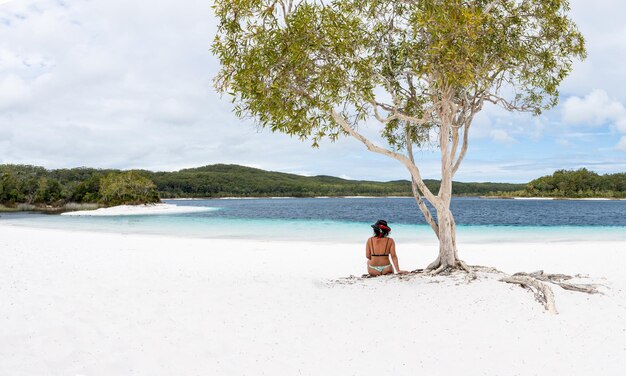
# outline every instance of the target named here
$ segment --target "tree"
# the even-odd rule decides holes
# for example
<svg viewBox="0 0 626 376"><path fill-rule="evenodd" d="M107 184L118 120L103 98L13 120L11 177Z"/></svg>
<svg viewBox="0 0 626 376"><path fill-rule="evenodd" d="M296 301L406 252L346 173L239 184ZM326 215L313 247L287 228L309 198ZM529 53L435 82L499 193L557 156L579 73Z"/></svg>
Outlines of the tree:
<svg viewBox="0 0 626 376"><path fill-rule="evenodd" d="M7 204L11 205L17 202L22 202L25 198L19 189L19 181L16 176L14 172L9 169L5 171L0 171L0 204Z"/></svg>
<svg viewBox="0 0 626 376"><path fill-rule="evenodd" d="M54 179L50 179L46 177L40 177L37 183L37 188L33 199L33 203L38 204L50 204L61 201L63 198L63 188L59 182Z"/></svg>
<svg viewBox="0 0 626 376"><path fill-rule="evenodd" d="M449 268L466 268L458 256L455 235L455 220L450 210L452 179L467 153L469 133L474 116L488 103L513 111L529 112L537 115L556 104L558 99L558 85L571 70L573 61L585 57L584 39L567 15L569 9L568 0L344 0L326 1L304 0L225 0L216 2L214 9L220 21L212 49L222 65L215 81L216 90L232 95L236 116L251 116L263 127L312 141L314 147L324 136L334 141L341 135L349 135L362 143L371 151L391 157L404 165L411 175L414 195L419 208L439 239L439 256L426 268L436 273ZM436 194L425 185L412 151L431 142L438 144L441 156L441 186ZM382 144L366 138L359 129L372 121L377 121ZM422 197L431 203L436 213L431 212Z"/></svg>
<svg viewBox="0 0 626 376"><path fill-rule="evenodd" d="M97 202L99 198L100 185L101 175L100 173L94 173L89 177L82 181L78 181L75 185L75 187L72 191L70 198L73 202L84 203Z"/></svg>
<svg viewBox="0 0 626 376"><path fill-rule="evenodd" d="M110 173L101 178L99 185L99 192L101 202L108 206L124 204L140 204L155 203L160 201L155 184L149 179L134 171L119 173Z"/></svg>

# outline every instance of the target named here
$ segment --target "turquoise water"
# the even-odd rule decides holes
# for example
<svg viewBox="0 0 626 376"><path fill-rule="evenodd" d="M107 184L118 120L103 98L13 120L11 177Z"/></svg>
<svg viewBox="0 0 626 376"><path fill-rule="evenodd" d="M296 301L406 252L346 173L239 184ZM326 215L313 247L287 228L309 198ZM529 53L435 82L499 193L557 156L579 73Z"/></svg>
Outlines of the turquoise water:
<svg viewBox="0 0 626 376"><path fill-rule="evenodd" d="M0 223L23 226L122 233L155 234L187 237L210 238L308 241L323 242L359 242L371 235L370 224L380 217L388 219L392 227L392 237L401 242L435 243L437 239L430 228L421 221L421 214L410 199L322 199L228 200L207 200L171 201L170 203L183 206L198 206L213 207L218 210L187 214L87 217L82 217L36 214L1 214ZM490 211L499 211L498 221L503 222L524 218L541 217L540 223L546 223L556 210L549 202L543 203L544 210L534 202L517 204L509 200L482 200L470 199L456 203L457 218L475 218L478 224L459 224L457 234L458 242L522 242L605 241L626 241L626 226L580 225L584 218L572 217L575 225L553 225L503 224L493 220L490 224L486 219L493 218ZM598 215L594 214L594 202L557 202L561 209L573 213L583 213L597 222ZM598 210L605 214L607 207L613 207L612 215L619 219L626 202L599 202ZM511 216L507 217L507 211L501 210L503 204L523 207L510 209ZM394 208L392 212L384 212L383 208ZM563 223L562 212L556 222Z"/></svg>

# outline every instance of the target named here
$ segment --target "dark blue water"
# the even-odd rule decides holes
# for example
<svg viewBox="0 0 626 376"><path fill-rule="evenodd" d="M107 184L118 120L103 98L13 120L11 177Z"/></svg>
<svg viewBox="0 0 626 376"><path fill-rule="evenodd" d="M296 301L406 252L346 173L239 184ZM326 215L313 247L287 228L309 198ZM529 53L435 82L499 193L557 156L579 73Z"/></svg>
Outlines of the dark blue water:
<svg viewBox="0 0 626 376"><path fill-rule="evenodd" d="M212 200L170 201L178 205L217 207L221 210L189 214L187 216L238 219L266 219L359 222L373 222L381 217L395 224L422 224L426 223L414 200L410 198L309 198L305 199L289 198L291 199ZM453 198L451 206L457 225L479 226L626 226L626 201L600 200L587 201L579 200L526 200L463 198ZM432 210L434 217L436 212Z"/></svg>

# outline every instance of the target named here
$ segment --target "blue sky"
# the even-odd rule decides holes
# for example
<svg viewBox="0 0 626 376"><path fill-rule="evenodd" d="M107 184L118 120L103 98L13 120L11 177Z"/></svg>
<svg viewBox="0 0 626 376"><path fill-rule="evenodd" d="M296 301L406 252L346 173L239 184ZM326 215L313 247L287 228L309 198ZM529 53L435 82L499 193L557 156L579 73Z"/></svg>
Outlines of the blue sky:
<svg viewBox="0 0 626 376"><path fill-rule="evenodd" d="M143 168L155 170L173 170L216 163L234 163L271 170L311 175L324 174L356 179L381 180L407 179L407 173L397 162L368 152L357 141L345 138L333 144L324 142L318 150L286 136L256 129L251 121L238 119L232 114L229 98L219 98L210 83L219 68L209 50L216 24L208 0L155 1L87 0L0 0L0 163L20 163L40 165L50 168L85 166L108 168ZM570 169L585 167L603 173L626 171L626 40L626 2L614 0L573 0L571 14L586 38L589 55L562 84L560 105L539 117L509 113L489 106L474 121L468 155L455 179L462 181L497 181L524 182L561 168ZM415 154L425 178L438 178L439 165L437 150L423 150ZM376 134L373 123L367 134Z"/></svg>

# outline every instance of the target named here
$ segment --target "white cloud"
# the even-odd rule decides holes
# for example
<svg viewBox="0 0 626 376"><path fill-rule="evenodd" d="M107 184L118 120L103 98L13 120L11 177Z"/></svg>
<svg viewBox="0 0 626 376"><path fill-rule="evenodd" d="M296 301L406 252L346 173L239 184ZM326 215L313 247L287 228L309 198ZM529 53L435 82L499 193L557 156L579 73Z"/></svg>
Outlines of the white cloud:
<svg viewBox="0 0 626 376"><path fill-rule="evenodd" d="M0 77L0 109L11 109L12 107L24 104L29 98L31 96L31 92L30 88L24 80L16 75L11 74L4 77Z"/></svg>
<svg viewBox="0 0 626 376"><path fill-rule="evenodd" d="M572 125L597 126L608 124L614 130L622 134L626 133L626 109L620 102L610 99L607 93L602 90L594 90L583 98L573 96L567 99L562 108L562 112L564 123ZM624 136L616 146L618 150L626 150L626 141Z"/></svg>
<svg viewBox="0 0 626 376"><path fill-rule="evenodd" d="M626 14L626 3L622 0L599 0L595 1L581 0L570 0L572 17L578 26L585 39L588 56L584 62L575 62L572 73L564 80L561 92L569 95L587 93L597 88L601 88L623 103L626 102L626 86L622 84L626 79L626 70L623 63L626 58L626 25L622 14Z"/></svg>
<svg viewBox="0 0 626 376"><path fill-rule="evenodd" d="M492 140L499 143L508 144L515 143L516 141L515 139L508 134L509 133L503 130L499 129L497 130L493 130L490 135L491 135Z"/></svg>
<svg viewBox="0 0 626 376"><path fill-rule="evenodd" d="M187 125L191 125L199 115L191 106L176 99L172 98L168 98L158 103L156 108L150 109L154 114L154 120L157 121L168 124Z"/></svg>
<svg viewBox="0 0 626 376"><path fill-rule="evenodd" d="M563 139L557 139L556 142L559 145L566 148L570 148L574 146L569 140Z"/></svg>
<svg viewBox="0 0 626 376"><path fill-rule="evenodd" d="M22 61L18 55L12 51L5 49L0 49L0 70L6 70L18 67L22 65Z"/></svg>
<svg viewBox="0 0 626 376"><path fill-rule="evenodd" d="M608 95L604 90L594 90L582 98L573 95L565 101L562 107L563 120L566 124L575 125L597 126L626 120L626 110L622 104L616 101L611 100Z"/></svg>

